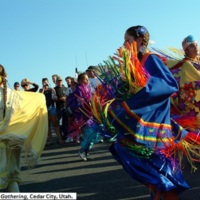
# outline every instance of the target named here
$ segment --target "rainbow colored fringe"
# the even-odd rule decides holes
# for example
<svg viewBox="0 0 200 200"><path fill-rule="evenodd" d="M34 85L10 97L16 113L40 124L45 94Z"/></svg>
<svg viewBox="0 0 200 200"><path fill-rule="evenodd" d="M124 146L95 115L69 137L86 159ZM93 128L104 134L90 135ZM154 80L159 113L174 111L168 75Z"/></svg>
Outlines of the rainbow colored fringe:
<svg viewBox="0 0 200 200"><path fill-rule="evenodd" d="M179 116L174 117L174 120L179 124L185 129L189 131L197 132L199 131L200 123L200 119L198 117L194 116L183 116L179 115Z"/></svg>
<svg viewBox="0 0 200 200"><path fill-rule="evenodd" d="M112 127L110 122L108 118L109 106L117 99L126 100L134 94L141 90L146 84L148 80L149 76L147 72L142 66L140 62L137 57L137 49L135 41L133 44L125 44L127 45L118 49L114 57L110 57L108 61L104 61L105 65L100 65L99 67L100 75L95 75L98 77L102 84L97 87L96 91L91 100L90 106L89 108L87 104L82 111L88 116L94 116L94 120L96 120L99 124L103 124L110 130L114 133L114 127Z"/></svg>
<svg viewBox="0 0 200 200"><path fill-rule="evenodd" d="M193 171L197 170L197 167L195 166L195 162L198 162L200 158L200 139L199 134L191 133L193 132L188 132L184 139L182 139L177 143L176 144L173 140L170 144L165 146L166 147L162 149L158 149L156 150L161 152L160 153L164 154L166 157L171 159L172 160L178 160L179 165L183 167L182 164L183 156L185 156L190 164L191 166L191 170Z"/></svg>
<svg viewBox="0 0 200 200"><path fill-rule="evenodd" d="M126 46L119 48L114 57L110 57L108 61L104 61L104 65L99 66L100 71L100 75L97 75L102 84L98 86L95 94L92 98L90 105L90 108L84 108L84 112L89 115L93 115L95 120L101 125L103 125L107 131L111 134L117 134L111 122L112 120L110 113L110 105L115 103L116 100L124 101L130 98L134 94L141 90L146 84L149 78L149 74L143 67L137 57L137 50L136 43L131 44L131 45L127 43ZM174 164L175 168L177 164L177 159L181 167L183 156L186 156L188 160L191 165L193 172L197 169L194 164L196 161L200 160L200 135L190 132L185 136L181 137L179 141L175 140L175 138L169 138L166 143L165 148L159 149L146 148L145 146L135 144L133 141L121 140L122 144L134 152L138 156L142 157L147 158L154 152L160 153L171 159ZM187 122L183 125L183 118L181 122L184 128Z"/></svg>
<svg viewBox="0 0 200 200"><path fill-rule="evenodd" d="M128 42L125 46L118 49L114 57L110 57L108 61L104 61L105 65L100 65L99 67L100 71L100 75L97 76L102 84L97 87L95 94L92 98L90 106L90 111L84 111L87 113L91 112L91 113L98 122L98 123L102 124L114 134L115 134L114 126L113 128L108 117L109 107L115 100L125 100L129 98L134 94L141 90L146 84L150 75L147 72L142 66L140 62L137 57L137 47L135 42L130 45Z"/></svg>

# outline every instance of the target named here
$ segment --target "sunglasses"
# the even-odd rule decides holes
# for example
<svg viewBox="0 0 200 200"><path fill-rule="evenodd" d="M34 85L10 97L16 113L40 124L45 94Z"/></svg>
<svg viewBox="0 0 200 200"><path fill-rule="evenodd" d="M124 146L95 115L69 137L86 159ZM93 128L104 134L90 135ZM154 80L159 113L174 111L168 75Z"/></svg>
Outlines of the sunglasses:
<svg viewBox="0 0 200 200"><path fill-rule="evenodd" d="M25 84L21 87L25 87L29 86L29 84Z"/></svg>
<svg viewBox="0 0 200 200"><path fill-rule="evenodd" d="M19 87L19 85L15 85L15 87Z"/></svg>

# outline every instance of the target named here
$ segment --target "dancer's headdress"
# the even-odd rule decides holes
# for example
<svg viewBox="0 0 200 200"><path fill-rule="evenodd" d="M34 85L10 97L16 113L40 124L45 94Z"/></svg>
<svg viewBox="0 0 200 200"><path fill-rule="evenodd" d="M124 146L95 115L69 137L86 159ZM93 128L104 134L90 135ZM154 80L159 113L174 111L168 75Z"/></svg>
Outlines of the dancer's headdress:
<svg viewBox="0 0 200 200"><path fill-rule="evenodd" d="M183 50L185 51L186 49L190 44L197 43L197 42L192 35L189 35L185 38L184 39L182 43Z"/></svg>

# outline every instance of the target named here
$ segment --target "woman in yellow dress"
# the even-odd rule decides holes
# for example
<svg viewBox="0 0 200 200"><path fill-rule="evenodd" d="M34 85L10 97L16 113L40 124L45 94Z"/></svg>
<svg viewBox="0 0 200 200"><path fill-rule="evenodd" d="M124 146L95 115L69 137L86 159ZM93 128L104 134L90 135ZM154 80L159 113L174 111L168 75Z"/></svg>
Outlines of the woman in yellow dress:
<svg viewBox="0 0 200 200"><path fill-rule="evenodd" d="M48 127L47 112L45 99L43 94L32 92L16 91L11 89L7 89L7 76L4 67L0 64L0 190L6 190L10 192L19 192L20 174L20 164L23 159L28 166L35 165L42 152L46 143Z"/></svg>

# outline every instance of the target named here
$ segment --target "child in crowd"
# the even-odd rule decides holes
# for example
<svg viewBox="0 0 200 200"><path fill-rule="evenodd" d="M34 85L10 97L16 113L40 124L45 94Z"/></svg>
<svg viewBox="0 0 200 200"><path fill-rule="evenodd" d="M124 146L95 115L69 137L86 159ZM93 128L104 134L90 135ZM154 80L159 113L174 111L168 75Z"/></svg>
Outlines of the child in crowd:
<svg viewBox="0 0 200 200"><path fill-rule="evenodd" d="M76 126L77 132L77 134L80 134L80 129L82 132L83 139L81 142L81 147L79 151L79 155L82 160L86 161L90 158L88 152L89 152L89 148L91 141L95 138L96 134L96 133L93 129L94 123L91 116L87 115L85 115L83 110L87 107L91 99L92 95L91 88L89 82L88 75L85 73L80 73L78 77L78 85L76 89L73 94L73 97L71 97L71 101L69 102L69 106L74 116L74 121L78 122L78 126Z"/></svg>

